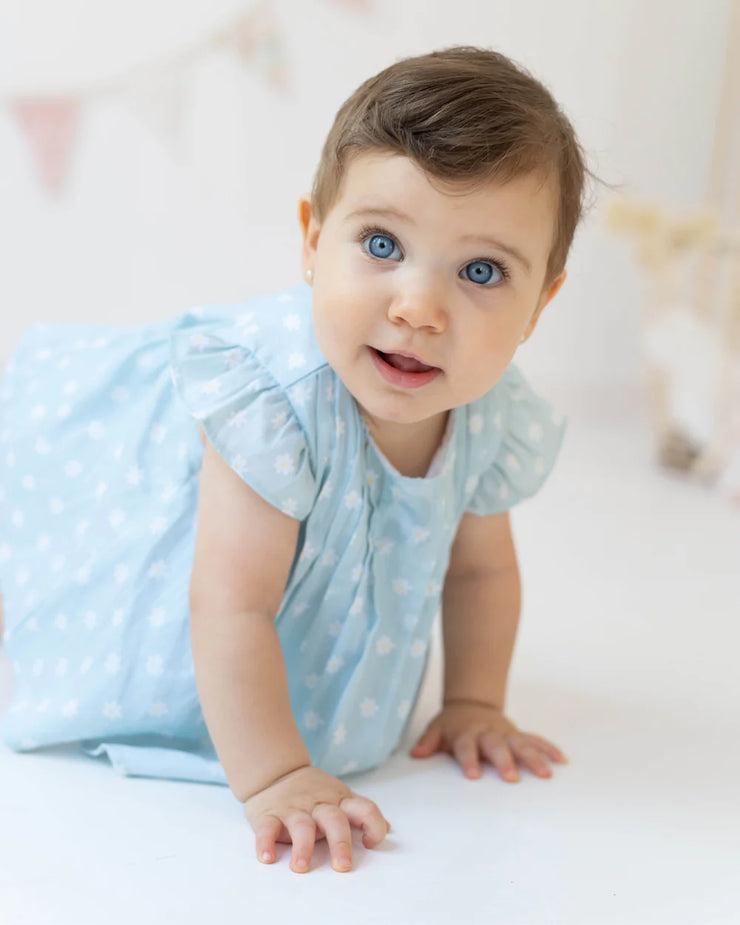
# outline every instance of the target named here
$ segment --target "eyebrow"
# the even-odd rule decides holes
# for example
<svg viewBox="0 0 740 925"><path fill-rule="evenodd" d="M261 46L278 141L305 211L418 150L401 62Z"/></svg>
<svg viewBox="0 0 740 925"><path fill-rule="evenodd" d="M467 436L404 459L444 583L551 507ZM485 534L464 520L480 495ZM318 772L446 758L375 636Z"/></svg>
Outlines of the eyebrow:
<svg viewBox="0 0 740 925"><path fill-rule="evenodd" d="M532 269L530 261L520 250L497 239L483 235L474 235L470 234L462 236L459 240L464 243L472 243L481 242L494 247L504 252L522 265L527 273L531 275ZM348 219L364 215L393 216L410 224L414 224L413 219L403 212L392 207L361 207L349 213L346 217Z"/></svg>

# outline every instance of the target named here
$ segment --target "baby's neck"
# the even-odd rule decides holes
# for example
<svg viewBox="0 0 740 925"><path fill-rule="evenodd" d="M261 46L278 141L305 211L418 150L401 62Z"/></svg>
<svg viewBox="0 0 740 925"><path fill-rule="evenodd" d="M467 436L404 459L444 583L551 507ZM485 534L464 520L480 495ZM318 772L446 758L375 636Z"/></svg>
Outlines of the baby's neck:
<svg viewBox="0 0 740 925"><path fill-rule="evenodd" d="M409 477L424 477L428 471L431 463L445 433L449 412L443 412L428 419L412 424L404 424L373 418L363 410L362 414L374 443L389 462L401 475Z"/></svg>

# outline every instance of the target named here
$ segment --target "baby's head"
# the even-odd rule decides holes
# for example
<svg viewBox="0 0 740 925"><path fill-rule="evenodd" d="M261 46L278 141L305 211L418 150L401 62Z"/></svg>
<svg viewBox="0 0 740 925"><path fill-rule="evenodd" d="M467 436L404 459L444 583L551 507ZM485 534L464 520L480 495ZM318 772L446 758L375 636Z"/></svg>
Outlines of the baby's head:
<svg viewBox="0 0 740 925"><path fill-rule="evenodd" d="M582 217L586 169L583 153L572 126L550 93L542 84L502 54L486 49L461 46L401 60L364 82L340 108L324 145L312 190L313 215L321 222L338 197L349 160L359 152L388 151L410 158L431 177L470 188L487 181L505 182L532 173L557 187L557 203L553 239L543 284L553 281L564 268L577 225Z"/></svg>
<svg viewBox="0 0 740 925"><path fill-rule="evenodd" d="M324 356L371 419L405 423L443 419L444 412L477 399L497 382L520 344L529 337L541 313L564 281L566 258L581 214L586 166L574 131L546 88L500 53L463 46L400 61L364 83L341 107L325 143L311 196L301 197L298 213L304 234L303 269L312 283L314 332Z"/></svg>

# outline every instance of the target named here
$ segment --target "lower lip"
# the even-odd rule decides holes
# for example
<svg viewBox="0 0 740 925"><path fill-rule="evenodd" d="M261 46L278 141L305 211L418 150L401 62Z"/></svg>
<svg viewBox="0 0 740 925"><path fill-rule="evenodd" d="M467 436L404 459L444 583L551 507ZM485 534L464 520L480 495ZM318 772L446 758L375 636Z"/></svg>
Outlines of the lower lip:
<svg viewBox="0 0 740 925"><path fill-rule="evenodd" d="M407 389L414 389L419 388L433 381L441 371L438 367L421 372L411 372L399 370L384 360L382 356L373 348L369 348L372 360L377 370L386 381L395 386Z"/></svg>

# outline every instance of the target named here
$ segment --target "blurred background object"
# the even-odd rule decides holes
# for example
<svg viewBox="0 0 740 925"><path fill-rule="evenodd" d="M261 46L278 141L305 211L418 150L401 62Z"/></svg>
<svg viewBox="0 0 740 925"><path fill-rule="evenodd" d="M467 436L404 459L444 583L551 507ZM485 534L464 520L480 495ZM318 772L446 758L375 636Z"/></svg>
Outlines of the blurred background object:
<svg viewBox="0 0 740 925"><path fill-rule="evenodd" d="M695 212L678 214L655 203L624 198L615 200L607 214L607 223L614 231L636 238L638 261L644 275L643 343L656 443L662 464L716 484L730 500L740 507L740 4L734 2L728 26L720 102L713 134L712 155L705 206Z"/></svg>

